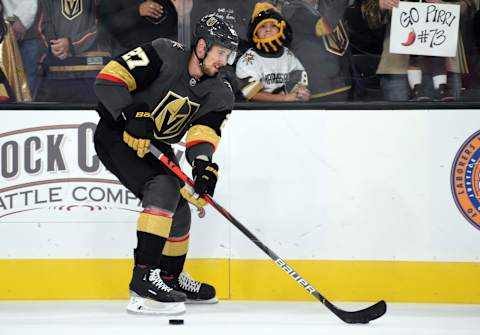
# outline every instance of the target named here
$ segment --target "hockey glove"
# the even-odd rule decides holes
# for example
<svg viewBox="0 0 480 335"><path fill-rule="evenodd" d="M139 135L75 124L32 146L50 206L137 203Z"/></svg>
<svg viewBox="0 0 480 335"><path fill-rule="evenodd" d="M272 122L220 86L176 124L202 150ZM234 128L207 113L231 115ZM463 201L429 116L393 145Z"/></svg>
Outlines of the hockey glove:
<svg viewBox="0 0 480 335"><path fill-rule="evenodd" d="M144 103L133 103L125 108L122 112L126 120L126 126L123 135L123 141L131 148L136 151L139 157L143 158L148 151L151 139L153 138L154 122L149 111L148 105Z"/></svg>
<svg viewBox="0 0 480 335"><path fill-rule="evenodd" d="M193 163L193 168L192 172L194 179L194 189L197 194L201 196L207 194L213 196L217 180L218 174L218 164L196 158Z"/></svg>
<svg viewBox="0 0 480 335"><path fill-rule="evenodd" d="M179 190L183 198L198 208L202 208L207 204L206 200L200 197L195 197L193 193L192 195L192 190L190 189L186 186L185 186Z"/></svg>

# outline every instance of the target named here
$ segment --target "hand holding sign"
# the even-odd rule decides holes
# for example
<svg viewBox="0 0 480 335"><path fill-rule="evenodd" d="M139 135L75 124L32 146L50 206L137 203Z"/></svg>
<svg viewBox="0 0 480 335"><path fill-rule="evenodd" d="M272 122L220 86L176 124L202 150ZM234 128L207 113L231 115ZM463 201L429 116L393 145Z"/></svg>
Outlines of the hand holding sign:
<svg viewBox="0 0 480 335"><path fill-rule="evenodd" d="M400 2L397 8L393 7L392 14L392 20L390 40L390 53L433 56L448 57L455 57L457 48L460 13L460 6L457 4L445 4L438 0L429 0L429 3L414 3Z"/></svg>
<svg viewBox="0 0 480 335"><path fill-rule="evenodd" d="M379 0L379 5L380 9L385 10L391 10L394 8L398 7L400 0Z"/></svg>

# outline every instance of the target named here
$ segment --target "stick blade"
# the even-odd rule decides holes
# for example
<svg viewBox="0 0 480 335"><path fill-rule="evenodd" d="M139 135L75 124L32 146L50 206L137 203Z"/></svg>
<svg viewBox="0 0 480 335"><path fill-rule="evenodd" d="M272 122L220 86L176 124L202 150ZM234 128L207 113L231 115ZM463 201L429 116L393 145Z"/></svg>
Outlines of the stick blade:
<svg viewBox="0 0 480 335"><path fill-rule="evenodd" d="M385 301L381 300L373 305L364 309L357 311L350 311L352 312L342 310L336 307L332 303L326 306L341 319L345 322L351 324L365 324L380 317L386 313L387 307Z"/></svg>

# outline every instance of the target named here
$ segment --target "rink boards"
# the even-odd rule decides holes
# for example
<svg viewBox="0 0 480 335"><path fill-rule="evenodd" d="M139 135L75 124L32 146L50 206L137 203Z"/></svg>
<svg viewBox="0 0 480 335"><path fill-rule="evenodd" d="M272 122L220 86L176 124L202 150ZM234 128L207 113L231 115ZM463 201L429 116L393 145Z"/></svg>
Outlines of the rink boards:
<svg viewBox="0 0 480 335"><path fill-rule="evenodd" d="M225 128L215 160L219 163L221 175L215 198L264 243L287 261L316 288L331 300L358 301L385 299L389 301L465 303L480 303L480 270L479 187L479 174L476 163L480 141L480 115L476 110L282 111L234 111ZM3 111L0 135L0 299L126 299L139 203L98 161L92 143L92 136L97 118L95 111ZM213 282L222 299L273 300L310 300L308 295L239 231L209 207L203 220L192 211L193 218L188 268L196 277ZM178 145L176 149L187 171L183 156L184 146Z"/></svg>

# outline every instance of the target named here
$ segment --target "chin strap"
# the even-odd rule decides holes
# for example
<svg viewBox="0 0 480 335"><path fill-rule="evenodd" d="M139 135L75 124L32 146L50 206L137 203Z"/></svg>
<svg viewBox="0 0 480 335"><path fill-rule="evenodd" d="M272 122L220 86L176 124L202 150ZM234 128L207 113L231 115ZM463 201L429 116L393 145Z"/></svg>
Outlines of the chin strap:
<svg viewBox="0 0 480 335"><path fill-rule="evenodd" d="M204 71L204 66L203 62L206 56L206 54L208 51L205 52L205 56L204 58L200 58L197 53L196 47L195 46L194 51L195 55L199 61L199 65L203 73Z"/></svg>

